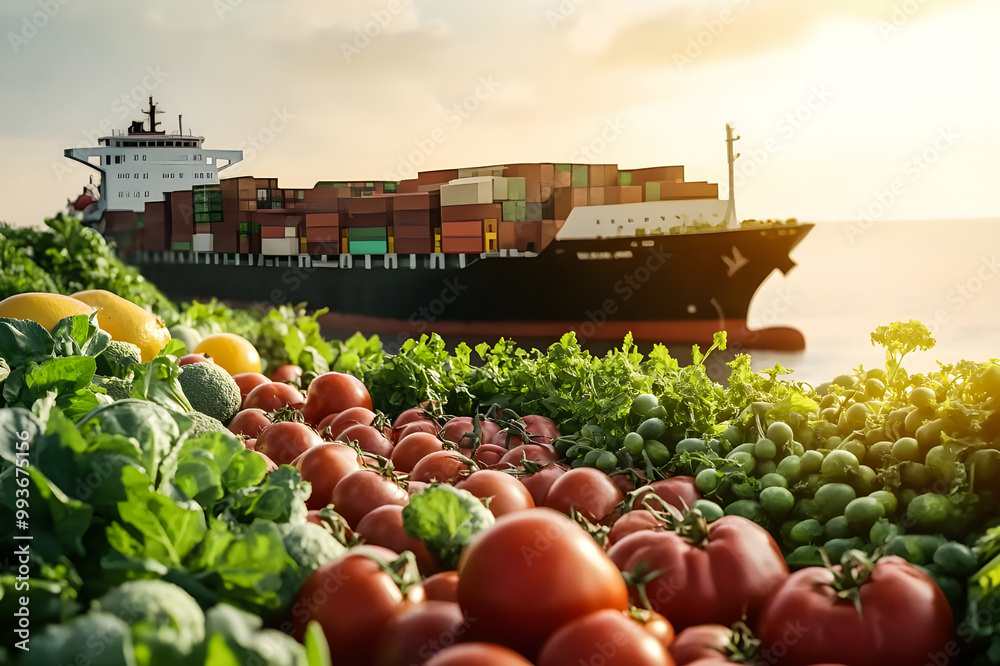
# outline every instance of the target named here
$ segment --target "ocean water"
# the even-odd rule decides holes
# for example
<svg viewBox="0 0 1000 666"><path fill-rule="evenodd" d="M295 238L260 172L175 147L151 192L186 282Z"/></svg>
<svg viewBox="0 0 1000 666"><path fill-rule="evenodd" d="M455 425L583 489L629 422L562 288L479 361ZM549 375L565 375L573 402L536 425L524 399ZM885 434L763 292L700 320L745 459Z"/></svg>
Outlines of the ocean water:
<svg viewBox="0 0 1000 666"><path fill-rule="evenodd" d="M914 352L903 361L909 371L925 371L962 359L979 361L1000 357L1000 219L856 223L819 223L791 254L798 265L785 276L775 271L763 284L752 303L748 318L753 329L772 324L796 327L806 336L806 349L800 352L750 351L756 370L778 364L796 371L792 378L819 384L863 364L867 369L884 365L884 350L871 344L870 334L878 326L896 321L921 320L933 331L937 346L928 352ZM709 364L714 376L725 369L720 358Z"/></svg>

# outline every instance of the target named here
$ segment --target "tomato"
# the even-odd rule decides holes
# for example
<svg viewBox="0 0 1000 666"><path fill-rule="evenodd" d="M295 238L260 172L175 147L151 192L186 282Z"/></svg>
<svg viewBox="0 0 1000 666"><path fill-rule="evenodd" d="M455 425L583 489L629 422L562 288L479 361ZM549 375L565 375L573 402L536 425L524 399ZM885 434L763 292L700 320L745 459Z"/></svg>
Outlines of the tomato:
<svg viewBox="0 0 1000 666"><path fill-rule="evenodd" d="M643 530L665 529L666 524L647 510L633 510L621 516L614 522L608 535L609 547L620 541L631 534Z"/></svg>
<svg viewBox="0 0 1000 666"><path fill-rule="evenodd" d="M467 616L478 620L469 628L470 639L498 642L517 650L529 658L533 657L555 630L573 619L607 608L623 611L628 607L628 591L618 570L604 552L586 532L567 517L551 509L540 508L508 514L497 520L493 526L477 535L462 554L458 567L459 579L458 592L459 602Z"/></svg>
<svg viewBox="0 0 1000 666"><path fill-rule="evenodd" d="M252 439L244 439L243 442L245 448L249 450L255 450L256 444L256 438Z"/></svg>
<svg viewBox="0 0 1000 666"><path fill-rule="evenodd" d="M522 476L518 479L529 491L536 506L544 506L549 491L553 483L560 477L568 471L568 469L557 464L549 464L542 467L536 472L527 476Z"/></svg>
<svg viewBox="0 0 1000 666"><path fill-rule="evenodd" d="M631 620L639 624L645 632L654 637L669 655L670 648L675 640L675 630L669 621L662 615L654 611L636 608L632 608L627 613Z"/></svg>
<svg viewBox="0 0 1000 666"><path fill-rule="evenodd" d="M406 484L407 488L408 495L412 495L417 494L421 492L427 488L430 484L423 482L415 481L408 479Z"/></svg>
<svg viewBox="0 0 1000 666"><path fill-rule="evenodd" d="M429 454L420 459L413 468L409 478L414 481L429 483L435 481L442 483L449 483L458 478L470 469L470 462L458 452L452 451L438 451Z"/></svg>
<svg viewBox="0 0 1000 666"><path fill-rule="evenodd" d="M278 465L288 464L310 448L324 443L315 431L305 424L288 421L279 421L264 428L257 437L255 449L267 455Z"/></svg>
<svg viewBox="0 0 1000 666"><path fill-rule="evenodd" d="M301 642L309 620L316 620L321 626L330 646L332 661L339 664L371 664L381 635L393 619L412 606L425 601L421 585L415 585L402 589L380 565L364 553L374 554L390 563L396 556L390 551L373 547L363 547L367 550L352 549L340 557L319 567L302 585L291 608L293 635Z"/></svg>
<svg viewBox="0 0 1000 666"><path fill-rule="evenodd" d="M532 666L532 664L523 657L503 646L487 643L465 643L448 648L439 653L426 662L423 666Z"/></svg>
<svg viewBox="0 0 1000 666"><path fill-rule="evenodd" d="M550 444L561 435L553 420L547 417L536 415L528 415L521 418L525 425L525 429L529 436L529 442L537 444Z"/></svg>
<svg viewBox="0 0 1000 666"><path fill-rule="evenodd" d="M476 463L483 467L490 467L499 465L501 459L508 451L501 446L494 444L481 444L476 450L473 457Z"/></svg>
<svg viewBox="0 0 1000 666"><path fill-rule="evenodd" d="M420 432L430 434L437 437L440 429L435 423L425 420L420 420L405 425L398 429L393 429L393 440L397 442L409 435L416 432Z"/></svg>
<svg viewBox="0 0 1000 666"><path fill-rule="evenodd" d="M523 438L517 433L516 429L512 429L504 428L497 432L489 443L497 444L505 448L510 449L524 444ZM523 428L525 425L523 421L519 419L514 423Z"/></svg>
<svg viewBox="0 0 1000 666"><path fill-rule="evenodd" d="M264 459L266 465L266 469L268 473L277 469L278 465L269 457L265 454L259 451L254 450L254 454L255 453Z"/></svg>
<svg viewBox="0 0 1000 666"><path fill-rule="evenodd" d="M304 370L298 365L281 365L270 375L270 380L274 382L287 383L292 383L297 386L301 386L301 378Z"/></svg>
<svg viewBox="0 0 1000 666"><path fill-rule="evenodd" d="M241 394L241 400L245 403L246 398L250 391L260 385L270 383L269 379L261 373L250 372L233 375L233 378L240 390Z"/></svg>
<svg viewBox="0 0 1000 666"><path fill-rule="evenodd" d="M270 413L289 407L300 410L304 403L304 397L298 389L288 384L270 382L253 388L244 400L243 408L258 408Z"/></svg>
<svg viewBox="0 0 1000 666"><path fill-rule="evenodd" d="M757 524L738 516L725 516L708 525L699 520L687 523L684 536L677 532L639 531L624 538L609 549L608 554L622 572L629 575L660 572L645 584L645 592L652 609L662 614L677 628L709 623L732 624L746 614L752 626L761 605L774 588L788 577L789 571L783 555L771 535ZM630 588L634 602L638 605L643 601L640 592L634 584Z"/></svg>
<svg viewBox="0 0 1000 666"><path fill-rule="evenodd" d="M474 426L472 417L454 417L443 425L441 434L442 438L461 447L471 447L479 443L491 443L501 429L496 423L480 419L481 436L478 442L474 441L473 436Z"/></svg>
<svg viewBox="0 0 1000 666"><path fill-rule="evenodd" d="M552 445L546 444L522 444L508 450L506 454L501 458L498 464L516 467L521 467L524 458L539 465L544 465L558 461L561 457Z"/></svg>
<svg viewBox="0 0 1000 666"><path fill-rule="evenodd" d="M427 455L443 450L444 443L434 434L423 432L413 432L397 440L390 457L395 471L402 473L410 473L418 462Z"/></svg>
<svg viewBox="0 0 1000 666"><path fill-rule="evenodd" d="M809 664L822 661L838 661L856 666L875 666L887 664L948 664L955 653L953 649L954 627L951 610L944 594L930 577L897 556L887 556L878 560L859 590L860 613L851 600L839 597L833 586L834 573L822 567L809 567L796 572L777 588L762 610L757 633L761 641L761 654L773 654L782 650L782 664Z"/></svg>
<svg viewBox="0 0 1000 666"><path fill-rule="evenodd" d="M351 407L364 407L371 410L373 406L369 392L360 380L348 374L336 372L327 372L315 378L309 386L304 407L302 411L306 422L314 425L319 423L328 414L341 412Z"/></svg>
<svg viewBox="0 0 1000 666"><path fill-rule="evenodd" d="M685 629L678 634L670 648L671 653L677 665L682 666L696 662L702 664L701 660L705 660L705 664L728 664L729 647L734 641L734 632L729 627L718 624L693 625Z"/></svg>
<svg viewBox="0 0 1000 666"><path fill-rule="evenodd" d="M430 575L441 571L442 566L429 552L421 540L408 536L403 528L402 506L393 504L379 507L367 513L358 523L355 532L365 539L365 543L384 547L399 553L406 551L412 552L422 575Z"/></svg>
<svg viewBox="0 0 1000 666"><path fill-rule="evenodd" d="M592 522L598 522L610 515L625 497L608 475L599 470L586 467L580 467L567 472L553 483L546 497L545 505L568 515L572 508Z"/></svg>
<svg viewBox="0 0 1000 666"><path fill-rule="evenodd" d="M423 580L422 584L424 588L426 597L429 600L449 601L458 602L457 590L459 577L457 571L444 571L432 575Z"/></svg>
<svg viewBox="0 0 1000 666"><path fill-rule="evenodd" d="M330 429L329 439L335 442L347 427L358 425L372 426L375 420L376 416L372 410L362 407L353 407L337 413L329 415L322 420L317 428L321 435L325 434L326 427Z"/></svg>
<svg viewBox="0 0 1000 666"><path fill-rule="evenodd" d="M268 417L267 413L262 410L254 408L240 410L230 422L227 427L232 433L238 436L242 435L250 438L255 439L264 428L272 424Z"/></svg>
<svg viewBox="0 0 1000 666"><path fill-rule="evenodd" d="M673 662L660 642L636 622L618 610L606 609L597 611L571 621L559 628L545 643L536 662L537 666L577 666L583 664L599 663L608 666L672 666Z"/></svg>
<svg viewBox="0 0 1000 666"><path fill-rule="evenodd" d="M622 474L614 474L610 477L615 484L624 495L627 495L635 490L635 480L631 474Z"/></svg>
<svg viewBox="0 0 1000 666"><path fill-rule="evenodd" d="M424 603L410 607L394 618L380 636L373 666L409 666L422 663L438 652L455 644L465 632L466 621L457 603L452 602L428 600Z"/></svg>
<svg viewBox="0 0 1000 666"><path fill-rule="evenodd" d="M686 476L677 476L658 481L638 489L633 505L634 509L642 507L642 497L650 491L678 510L690 509L696 501L702 498L702 493L697 488L694 477ZM655 503L653 508L658 508Z"/></svg>
<svg viewBox="0 0 1000 666"><path fill-rule="evenodd" d="M196 354L192 353L179 357L177 361L178 366L183 366L199 362L214 362L204 354Z"/></svg>
<svg viewBox="0 0 1000 666"><path fill-rule="evenodd" d="M392 443L378 429L367 425L356 424L348 427L340 433L338 440L342 442L356 442L360 449L365 452L388 458L392 455L393 449Z"/></svg>
<svg viewBox="0 0 1000 666"><path fill-rule="evenodd" d="M340 443L322 443L308 449L289 463L301 472L302 479L312 484L312 492L306 503L308 509L320 509L330 503L334 488L346 475L361 469L361 460L355 450Z"/></svg>
<svg viewBox="0 0 1000 666"><path fill-rule="evenodd" d="M468 491L482 500L497 518L512 512L535 507L534 502L528 489L511 475L502 472L491 470L482 470L475 472L456 484L456 488Z"/></svg>
<svg viewBox="0 0 1000 666"><path fill-rule="evenodd" d="M346 475L335 487L331 498L335 511L341 515L352 529L356 529L361 519L371 511L388 504L404 506L409 502L409 495L393 481L383 476L377 471L369 469L362 469Z"/></svg>

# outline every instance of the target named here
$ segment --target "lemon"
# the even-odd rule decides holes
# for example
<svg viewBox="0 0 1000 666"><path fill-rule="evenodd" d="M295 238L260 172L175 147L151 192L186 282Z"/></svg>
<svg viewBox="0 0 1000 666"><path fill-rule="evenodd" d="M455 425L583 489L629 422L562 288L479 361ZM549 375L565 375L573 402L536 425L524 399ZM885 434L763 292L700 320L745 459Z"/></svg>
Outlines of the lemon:
<svg viewBox="0 0 1000 666"><path fill-rule="evenodd" d="M56 294L37 292L29 292L11 296L0 302L0 317L32 320L50 330L63 318L79 314L89 315L94 311L94 307L68 296Z"/></svg>
<svg viewBox="0 0 1000 666"><path fill-rule="evenodd" d="M241 336L230 333L219 333L206 336L195 348L193 353L205 353L216 363L232 375L249 372L260 373L262 368L259 354L253 344Z"/></svg>
<svg viewBox="0 0 1000 666"><path fill-rule="evenodd" d="M101 328L111 335L112 339L128 342L140 347L142 362L149 362L168 343L171 337L169 331L160 317L117 295L105 290L87 290L73 294L73 298L98 308L99 323Z"/></svg>

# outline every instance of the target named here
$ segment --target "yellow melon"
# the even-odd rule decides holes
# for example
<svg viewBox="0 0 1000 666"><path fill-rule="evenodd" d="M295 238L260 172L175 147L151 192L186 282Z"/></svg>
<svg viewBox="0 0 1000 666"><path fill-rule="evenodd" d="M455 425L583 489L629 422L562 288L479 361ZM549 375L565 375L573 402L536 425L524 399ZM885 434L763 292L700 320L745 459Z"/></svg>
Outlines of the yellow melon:
<svg viewBox="0 0 1000 666"><path fill-rule="evenodd" d="M139 347L143 362L149 362L168 343L171 337L168 329L160 317L117 295L105 290L87 290L73 294L73 298L97 308L101 328L110 334L113 339L131 343Z"/></svg>
<svg viewBox="0 0 1000 666"><path fill-rule="evenodd" d="M28 292L11 296L0 302L0 317L33 320L50 331L63 318L80 314L89 315L94 311L95 307L71 297L58 294L36 292ZM99 322L103 326L100 315L98 315Z"/></svg>

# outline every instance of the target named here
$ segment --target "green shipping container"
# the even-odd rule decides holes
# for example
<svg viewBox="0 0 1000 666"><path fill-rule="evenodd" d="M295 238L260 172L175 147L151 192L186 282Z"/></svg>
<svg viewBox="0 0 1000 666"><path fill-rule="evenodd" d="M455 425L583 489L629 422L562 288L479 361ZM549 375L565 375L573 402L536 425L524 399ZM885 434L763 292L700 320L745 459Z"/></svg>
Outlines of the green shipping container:
<svg viewBox="0 0 1000 666"><path fill-rule="evenodd" d="M554 167L556 171L564 172L571 171L572 169L571 165L567 164L555 164Z"/></svg>
<svg viewBox="0 0 1000 666"><path fill-rule="evenodd" d="M631 172L623 171L618 172L618 186L631 186L632 180L632 176Z"/></svg>
<svg viewBox="0 0 1000 666"><path fill-rule="evenodd" d="M647 182L645 189L645 201L660 201L660 182Z"/></svg>
<svg viewBox="0 0 1000 666"><path fill-rule="evenodd" d="M588 172L589 170L588 165L572 165L572 187L588 187Z"/></svg>
<svg viewBox="0 0 1000 666"><path fill-rule="evenodd" d="M516 207L517 201L502 201L502 220L510 222L516 221L517 209Z"/></svg>
<svg viewBox="0 0 1000 666"><path fill-rule="evenodd" d="M383 191L386 193L397 193L398 184L395 182L386 182L384 184Z"/></svg>
<svg viewBox="0 0 1000 666"><path fill-rule="evenodd" d="M194 204L194 211L196 214L201 213L205 213L209 212L211 208L211 204L206 201L200 202L196 201Z"/></svg>
<svg viewBox="0 0 1000 666"><path fill-rule="evenodd" d="M349 240L349 250L350 254L387 254L387 241L361 240Z"/></svg>
<svg viewBox="0 0 1000 666"><path fill-rule="evenodd" d="M385 242L387 239L387 229L384 227L374 227L370 228L348 228L348 239L350 242L359 241L378 241Z"/></svg>
<svg viewBox="0 0 1000 666"><path fill-rule="evenodd" d="M526 201L516 201L515 204L516 213L514 221L518 222L522 222L526 221Z"/></svg>
<svg viewBox="0 0 1000 666"><path fill-rule="evenodd" d="M507 182L508 187L507 200L521 200L525 199L525 177L510 177Z"/></svg>
<svg viewBox="0 0 1000 666"><path fill-rule="evenodd" d="M177 241L171 243L171 250L176 251L191 251L191 242L175 242Z"/></svg>

